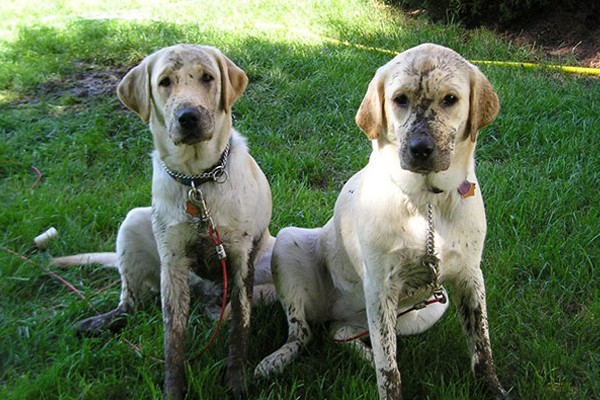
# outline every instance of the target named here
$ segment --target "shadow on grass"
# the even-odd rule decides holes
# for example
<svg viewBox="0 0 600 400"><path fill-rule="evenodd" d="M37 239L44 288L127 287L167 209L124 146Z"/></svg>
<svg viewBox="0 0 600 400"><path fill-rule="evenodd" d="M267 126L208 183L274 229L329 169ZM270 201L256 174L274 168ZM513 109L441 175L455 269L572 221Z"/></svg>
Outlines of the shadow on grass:
<svg viewBox="0 0 600 400"><path fill-rule="evenodd" d="M199 31L197 26L162 23L125 23L118 21L76 20L65 29L46 27L22 29L16 41L5 48L0 69L0 89L11 93L10 100L0 103L1 130L7 139L0 149L7 159L0 167L4 187L14 195L6 198L7 213L1 219L10 227L7 236L28 239L37 228L27 221L27 216L36 213L41 220L59 212L58 224L69 227L62 219L76 218L69 224L87 226L85 234L93 235L98 230L113 236L123 210L140 200L113 194L128 193L133 180L114 177L138 176L149 149L150 135L135 115L128 113L114 95L115 86L126 71L155 49L181 42L208 44L218 47L248 73L250 81L247 91L234 108L235 126L249 137L252 151L270 180L274 190L276 226L296 225L313 226L323 224L330 215L338 191L345 180L366 163L370 144L354 124L354 115L375 69L391 57L333 43L283 43L258 34L250 37L215 31ZM322 355L336 363L345 363L334 345L321 340L309 351L305 361L311 366L302 376L309 381L338 374L330 370L336 366L322 361ZM22 166L37 165L54 180L54 185L43 185L33 193L21 183L27 177ZM257 341L267 343L273 348L273 333L261 327L273 324L272 312L264 308L257 313ZM36 353L33 365L43 365L46 358L43 344L33 345L14 339L25 354ZM12 363L3 367L14 371L6 377L17 377L31 369L31 359L12 357ZM53 321L58 325L80 319L81 307L73 307ZM275 337L285 341L285 318L278 318ZM427 388L409 378L406 383L417 393L425 393ZM40 289L45 298L53 298L60 289L53 286ZM97 196L126 203L107 207L97 202ZM344 375L351 376L360 362L353 358ZM37 204L52 204L58 200L66 205L59 210ZM78 374L93 380L95 373L81 369ZM57 349L56 359L69 359L62 349ZM344 391L344 380L336 380L335 389ZM103 346L89 341L89 346L103 353ZM144 131L145 142L129 142L139 136ZM6 306L21 300L9 295ZM293 387L296 376L292 374L286 380ZM292 371L306 370L300 361ZM365 372L374 386L373 374L367 368ZM91 187L99 187L100 193L88 193ZM3 341L5 349L11 339L9 334ZM254 351L254 361L264 355ZM78 344L68 337L67 342L74 347ZM342 22L338 21L338 30L344 30Z"/></svg>
<svg viewBox="0 0 600 400"><path fill-rule="evenodd" d="M132 204L147 203L149 190L130 190L148 185L150 134L136 116L126 111L113 94L117 83L126 71L155 49L183 41L217 46L249 74L250 86L234 108L235 126L249 138L251 151L272 183L274 202L273 232L286 225L317 226L328 220L341 184L366 163L370 145L354 123L354 115L375 69L390 59L391 55L327 41L284 41L259 32L252 36L214 30L203 31L196 25L180 25L158 22L136 23L113 20L75 20L65 29L46 27L22 29L16 41L5 46L0 65L0 131L4 139L0 145L3 208L0 221L12 243L23 248L50 218L71 229L84 226L83 235L113 237L121 217ZM498 90L511 97L505 109L513 111L493 131L501 141L487 143L480 170L496 182L484 188L491 205L488 259L494 262L486 271L502 291L492 294L491 318L504 325L495 354L515 366L513 371L500 364L500 374L526 388L564 395L577 389L580 379L569 374L573 364L561 360L570 355L555 350L555 360L547 361L545 348L558 348L564 339L538 320L542 308L560 325L590 323L572 330L579 349L593 349L597 339L576 333L590 331L594 308L583 307L583 296L574 296L572 288L595 294L591 268L596 258L590 249L587 264L579 255L597 242L597 219L593 220L596 171L578 149L585 146L576 142L558 151L545 143L573 143L578 136L562 132L588 126L587 147L597 149L597 136L590 135L598 120L580 102L595 93L593 87L573 95L576 84L556 84L556 90L550 91L542 75L519 80L509 72L492 72L501 84ZM406 393L416 398L443 384L460 393L462 387L478 394L470 377L464 340L455 318L449 318L424 336L402 340ZM463 50L468 46L463 35L436 28L426 32L400 28L396 34L367 34L341 20L331 19L331 30L347 41L383 46L392 42L398 51L422 41L433 41ZM319 341L285 379L293 387L299 372L307 386L343 362L334 344ZM32 345L6 327L0 347L32 355L34 365L47 364L43 342ZM258 345L273 348L272 338L285 339L284 319L278 317L275 336L262 327L273 323L272 313L265 308L256 314ZM539 246L551 219L535 206L554 210L556 224L567 225L574 235L565 236L566 229L554 229L561 250L551 251ZM32 192L29 165L39 165L52 180ZM52 299L60 288L18 282L20 290L35 290L39 297ZM16 378L31 370L29 357L15 358L6 376ZM571 321L570 316L547 306L557 303L557 292L562 304L576 304L580 319ZM592 355L577 364L584 378L598 371ZM484 58L497 48L480 41L470 52ZM57 325L82 317L78 307L57 316ZM1 305L14 310L23 300L11 291ZM543 189L539 176L551 176L566 181ZM546 266L577 265L559 274ZM523 279L542 265L546 275ZM540 349L536 349L535 338L522 339L525 332L535 332ZM547 382L562 382L563 386L546 389ZM365 372L369 386L374 385L372 372ZM83 370L81 382L95 377ZM89 238L79 238L78 246L89 245ZM576 194L572 205L564 188ZM585 122L572 123L586 110ZM542 160L553 160L545 165L546 171L539 171ZM531 298L525 308L519 295ZM557 124L544 124L550 114ZM492 323L492 330L500 333L499 324ZM268 383L255 389L268 392ZM60 210L53 206L57 201L65 204ZM554 107L548 107L548 98L554 98ZM92 355L84 358L95 367ZM345 382L335 382L336 392ZM113 201L108 206L97 198ZM490 140L484 134L481 145ZM542 91L546 96L531 96Z"/></svg>
<svg viewBox="0 0 600 400"><path fill-rule="evenodd" d="M349 175L338 171L357 170L365 159L347 158L344 154L354 153L353 148L363 152L368 148L368 143L354 125L354 116L368 82L377 66L388 59L390 55L375 55L353 48L329 43L319 44L296 44L276 42L264 36L237 36L233 33L217 31L200 31L196 25L179 25L160 22L134 23L115 20L76 20L63 29L50 27L22 28L15 42L7 45L0 68L0 88L5 94L4 105L0 96L0 118L5 122L2 129L10 136L16 136L23 119L29 120L33 114L40 124L49 118L52 125L67 120L106 118L89 114L98 102L108 102L109 109L120 114L126 112L114 95L117 84L126 72L148 54L162 47L183 42L209 44L219 48L247 72L250 82L246 92L234 108L234 117L242 131L251 137L253 143L267 148L258 154L258 158L270 158L269 153L277 148L279 154L272 156L272 169L269 160L262 160L267 173L284 168L285 172L298 177L314 189L338 188ZM296 156L294 146L300 143L311 149L320 148L319 152L308 151L302 158ZM26 133L19 136L19 142L26 146L33 138ZM289 159L280 163L282 153L289 152Z"/></svg>

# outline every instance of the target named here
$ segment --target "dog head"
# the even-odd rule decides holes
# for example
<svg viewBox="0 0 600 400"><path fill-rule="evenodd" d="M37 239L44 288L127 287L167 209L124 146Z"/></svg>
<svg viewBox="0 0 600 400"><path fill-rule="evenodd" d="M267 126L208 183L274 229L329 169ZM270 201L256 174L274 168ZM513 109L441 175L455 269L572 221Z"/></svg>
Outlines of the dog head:
<svg viewBox="0 0 600 400"><path fill-rule="evenodd" d="M465 145L473 151L479 129L492 122L499 112L499 100L489 81L477 68L451 49L432 44L425 44L410 49L400 54L378 70L371 82L356 116L356 122L369 138L397 145L401 169L424 175L448 170L454 161L457 146Z"/></svg>
<svg viewBox="0 0 600 400"><path fill-rule="evenodd" d="M150 123L154 135L167 135L174 145L191 145L211 140L216 131L228 130L231 126L231 107L244 91L248 81L246 74L216 48L189 44L181 44L162 49L146 57L142 62L127 73L118 86L117 93L120 100L130 109L139 115L142 120ZM160 141L167 139L154 137Z"/></svg>

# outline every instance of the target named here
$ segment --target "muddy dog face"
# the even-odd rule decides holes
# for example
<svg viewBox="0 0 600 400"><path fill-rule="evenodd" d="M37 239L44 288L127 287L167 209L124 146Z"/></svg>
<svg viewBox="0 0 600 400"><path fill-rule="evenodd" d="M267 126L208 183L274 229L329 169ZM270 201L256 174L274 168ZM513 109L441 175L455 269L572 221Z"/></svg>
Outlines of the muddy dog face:
<svg viewBox="0 0 600 400"><path fill-rule="evenodd" d="M449 169L454 159L457 145L464 141L475 142L478 130L493 121L499 110L499 101L487 78L475 67L451 49L425 43L401 54L379 69L370 84L356 117L357 124L366 132L370 139L380 139L397 145L401 168L419 174L437 173Z"/></svg>
<svg viewBox="0 0 600 400"><path fill-rule="evenodd" d="M124 77L117 90L118 96L125 105L140 116L144 122L149 122L155 138L155 143L164 143L165 137L158 138L157 135L165 135L175 146L191 145L212 140L216 132L228 132L231 124L230 108L244 90L248 80L244 72L219 51L211 47L185 44L165 48L147 57Z"/></svg>

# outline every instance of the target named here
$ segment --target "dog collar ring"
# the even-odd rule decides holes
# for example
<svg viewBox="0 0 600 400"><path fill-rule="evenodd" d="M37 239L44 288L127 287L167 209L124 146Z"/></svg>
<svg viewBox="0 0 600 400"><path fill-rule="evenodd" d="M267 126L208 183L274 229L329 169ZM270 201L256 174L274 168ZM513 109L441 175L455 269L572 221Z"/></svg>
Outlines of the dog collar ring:
<svg viewBox="0 0 600 400"><path fill-rule="evenodd" d="M220 166L215 167L211 173L213 181L220 184L224 183L228 178L229 176L227 171L223 165L218 165Z"/></svg>

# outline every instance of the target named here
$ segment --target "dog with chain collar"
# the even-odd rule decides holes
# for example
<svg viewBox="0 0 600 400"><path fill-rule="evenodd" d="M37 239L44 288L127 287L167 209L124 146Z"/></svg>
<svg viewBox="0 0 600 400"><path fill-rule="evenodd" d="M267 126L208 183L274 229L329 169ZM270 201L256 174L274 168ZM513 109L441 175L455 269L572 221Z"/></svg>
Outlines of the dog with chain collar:
<svg viewBox="0 0 600 400"><path fill-rule="evenodd" d="M268 229L272 209L270 188L266 177L249 153L245 138L232 127L232 106L245 90L248 80L246 74L216 48L194 45L177 45L162 49L148 56L124 76L117 89L120 100L150 126L155 149L153 153L152 206L131 210L119 229L116 254L94 253L58 258L53 261L61 266L101 261L106 264L116 263L121 275L122 286L120 301L115 310L79 322L78 330L92 332L110 325L115 318L132 312L144 285L160 289L164 326L165 368L164 393L167 399L183 399L185 392L185 339L191 291L200 293L200 297L218 299L222 291L220 263L227 253L227 271L232 289L230 298L231 336L224 380L234 398L241 398L245 390L243 367L246 360L250 331L251 299L260 297L273 300L270 267L270 256L274 240Z"/></svg>
<svg viewBox="0 0 600 400"><path fill-rule="evenodd" d="M263 359L255 370L255 375L263 377L280 372L295 359L312 338L311 324L315 322L331 322L331 334L336 341L343 341L367 330L372 348L360 340L349 341L375 368L380 399L397 400L402 398L400 371L396 358L397 336L421 332L434 324L446 310L448 303L434 302L429 306L407 313L403 312L425 302L447 284L466 334L474 375L493 397L502 398L509 396L498 380L491 353L484 282L480 264L486 230L484 204L475 173L474 153L478 131L493 121L499 111L499 100L489 81L477 68L451 49L431 44L425 44L405 51L377 70L356 115L356 122L372 142L372 151L368 164L346 182L337 199L332 218L322 228L308 229L288 227L278 233L272 257L272 271L278 296L287 315L289 333L287 341L277 350Z"/></svg>

